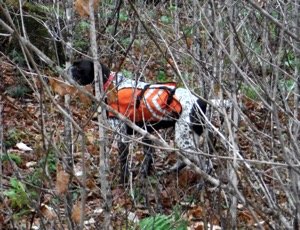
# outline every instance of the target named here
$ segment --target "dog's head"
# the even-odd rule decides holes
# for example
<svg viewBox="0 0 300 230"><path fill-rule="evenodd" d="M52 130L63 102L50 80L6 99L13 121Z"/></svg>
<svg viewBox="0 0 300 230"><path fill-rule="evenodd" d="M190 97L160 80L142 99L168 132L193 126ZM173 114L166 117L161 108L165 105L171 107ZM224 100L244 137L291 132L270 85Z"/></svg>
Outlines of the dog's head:
<svg viewBox="0 0 300 230"><path fill-rule="evenodd" d="M71 70L71 76L77 83L81 85L85 85L93 83L94 79L94 66L93 61L86 59L81 59L74 62L72 67ZM110 71L107 67L102 64L101 65L102 69L103 83L105 84L110 75Z"/></svg>

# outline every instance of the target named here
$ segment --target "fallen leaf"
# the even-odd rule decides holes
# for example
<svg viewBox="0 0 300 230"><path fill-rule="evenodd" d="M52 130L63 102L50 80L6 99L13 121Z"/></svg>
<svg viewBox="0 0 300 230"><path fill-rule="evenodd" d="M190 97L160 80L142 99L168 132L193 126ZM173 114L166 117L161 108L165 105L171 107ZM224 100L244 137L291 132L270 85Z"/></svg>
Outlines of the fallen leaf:
<svg viewBox="0 0 300 230"><path fill-rule="evenodd" d="M70 175L67 173L63 171L59 171L58 173L57 171L56 182L56 187L57 193L58 195L65 194L66 194L68 190L69 184Z"/></svg>
<svg viewBox="0 0 300 230"><path fill-rule="evenodd" d="M258 4L261 8L264 7L265 0L258 0L257 2Z"/></svg>
<svg viewBox="0 0 300 230"><path fill-rule="evenodd" d="M187 228L187 230L203 230L207 228L204 228L204 224L201 220L201 222L198 222ZM217 230L221 230L222 228L220 226L216 225L207 224L208 229Z"/></svg>
<svg viewBox="0 0 300 230"><path fill-rule="evenodd" d="M80 204L76 204L73 209L71 217L73 221L77 224L81 223L80 222L81 214L81 209Z"/></svg>
<svg viewBox="0 0 300 230"><path fill-rule="evenodd" d="M128 220L129 220L134 223L136 224L140 222L140 221L136 213L131 212L125 213L125 212L123 213L127 214L127 216Z"/></svg>
<svg viewBox="0 0 300 230"><path fill-rule="evenodd" d="M86 184L86 188L87 187L92 190L95 190L97 187L95 182L93 181L95 180L89 179Z"/></svg>
<svg viewBox="0 0 300 230"><path fill-rule="evenodd" d="M112 192L111 191L114 201L116 199L125 193L124 189L122 188L115 188L117 189L113 189Z"/></svg>
<svg viewBox="0 0 300 230"><path fill-rule="evenodd" d="M95 219L92 217L88 220L86 221L84 221L84 225L93 225L97 223Z"/></svg>
<svg viewBox="0 0 300 230"><path fill-rule="evenodd" d="M41 211L43 214L47 219L52 220L56 218L56 214L53 208L50 207L44 204L42 204L41 207Z"/></svg>
<svg viewBox="0 0 300 230"><path fill-rule="evenodd" d="M89 17L90 15L89 4L89 0L76 0L74 3L75 7L77 11L81 18L82 17ZM94 0L94 8L95 10L98 6L98 0Z"/></svg>
<svg viewBox="0 0 300 230"><path fill-rule="evenodd" d="M203 211L201 207L199 206L197 206L197 207L189 211L189 220L202 220L203 218Z"/></svg>
<svg viewBox="0 0 300 230"><path fill-rule="evenodd" d="M190 49L192 41L190 37L186 37L185 41L186 40L187 49Z"/></svg>
<svg viewBox="0 0 300 230"><path fill-rule="evenodd" d="M94 213L96 214L100 214L105 210L101 208L98 208L94 210Z"/></svg>
<svg viewBox="0 0 300 230"><path fill-rule="evenodd" d="M91 104L91 99L87 96L79 91L78 92L78 96L80 101L83 103L88 105ZM91 85L86 85L88 86L84 86L84 89L89 92L92 93L93 90Z"/></svg>
<svg viewBox="0 0 300 230"><path fill-rule="evenodd" d="M34 161L30 161L26 163L26 167L29 168L30 168L37 164L38 163Z"/></svg>
<svg viewBox="0 0 300 230"><path fill-rule="evenodd" d="M59 163L58 162L56 166L57 172L57 173L64 170L63 169L63 168L61 164Z"/></svg>
<svg viewBox="0 0 300 230"><path fill-rule="evenodd" d="M14 103L15 103L16 100L13 98L7 95L6 98L9 102Z"/></svg>
<svg viewBox="0 0 300 230"><path fill-rule="evenodd" d="M52 90L52 91L61 96L64 96L68 94L73 97L74 96L75 96L77 89L73 86L66 83L62 80L58 79L49 79L49 83Z"/></svg>
<svg viewBox="0 0 300 230"><path fill-rule="evenodd" d="M78 95L80 101L85 104L91 104L91 99L80 91L74 86L70 85L66 83L61 79L60 78L58 79L49 79L49 83L51 88L53 92L61 96L64 96L69 94L71 97L75 97ZM92 92L92 86L88 85L83 87L86 91L91 92Z"/></svg>
<svg viewBox="0 0 300 230"><path fill-rule="evenodd" d="M29 147L25 144L21 142L19 143L16 144L16 145L20 150L27 151L32 151L33 149Z"/></svg>
<svg viewBox="0 0 300 230"><path fill-rule="evenodd" d="M81 202L77 201L72 211L72 213L71 217L73 221L77 224L81 223L80 222L81 215L83 212L84 217L87 213L87 209L85 209L82 213L81 207L82 209L81 205L82 206Z"/></svg>

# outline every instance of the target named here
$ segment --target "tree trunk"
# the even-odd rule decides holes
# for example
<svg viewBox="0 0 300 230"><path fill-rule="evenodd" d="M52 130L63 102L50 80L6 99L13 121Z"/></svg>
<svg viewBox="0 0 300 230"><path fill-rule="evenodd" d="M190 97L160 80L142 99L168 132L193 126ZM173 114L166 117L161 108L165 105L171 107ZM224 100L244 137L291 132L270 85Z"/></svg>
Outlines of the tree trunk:
<svg viewBox="0 0 300 230"><path fill-rule="evenodd" d="M102 195L104 199L104 216L105 216L104 220L103 229L109 230L110 225L110 221L111 209L112 203L110 193L110 189L107 176L109 173L109 156L106 152L106 148L107 144L105 140L107 136L106 131L102 125L99 125L99 131L100 163L99 167L101 184L101 189ZM99 57L97 48L96 35L96 30L94 12L94 0L89 0L90 17L90 21L91 25L90 28L90 40L91 44L92 56L94 61L94 65L95 87L96 97L99 101L104 98L103 82L102 69L101 65L99 65ZM99 124L105 124L107 123L105 118L106 112L103 106L99 106L97 110L98 114L98 120Z"/></svg>

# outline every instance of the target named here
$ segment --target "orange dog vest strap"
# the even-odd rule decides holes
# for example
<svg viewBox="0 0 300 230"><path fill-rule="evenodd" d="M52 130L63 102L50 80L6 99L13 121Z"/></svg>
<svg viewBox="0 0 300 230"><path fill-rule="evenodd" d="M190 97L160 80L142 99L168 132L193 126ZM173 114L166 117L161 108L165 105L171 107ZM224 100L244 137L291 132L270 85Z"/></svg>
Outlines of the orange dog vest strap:
<svg viewBox="0 0 300 230"><path fill-rule="evenodd" d="M146 85L143 89L129 88L123 88L117 91L117 100L109 105L117 111L129 118L131 121L138 122L144 121L145 122L150 121L152 122L164 120L170 120L178 118L181 112L182 108L179 102L174 94L176 89L176 83L166 83L162 84L149 85ZM115 116L113 114L109 113L110 118Z"/></svg>

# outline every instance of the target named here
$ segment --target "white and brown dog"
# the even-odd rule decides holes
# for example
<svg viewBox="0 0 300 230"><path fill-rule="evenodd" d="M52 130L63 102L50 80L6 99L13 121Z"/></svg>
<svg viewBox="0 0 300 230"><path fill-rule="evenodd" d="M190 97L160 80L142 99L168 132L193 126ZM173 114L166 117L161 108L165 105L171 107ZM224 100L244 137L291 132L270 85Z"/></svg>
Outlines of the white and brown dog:
<svg viewBox="0 0 300 230"><path fill-rule="evenodd" d="M207 162L203 164L203 160L196 154L191 154L197 152L199 140L199 136L203 133L207 106L206 102L193 94L189 90L182 88L177 88L175 83L149 84L144 82L132 80L127 78L121 73L116 74L111 72L108 68L101 64L102 70L104 89L112 82L117 92L117 100L109 105L127 117L132 121L149 132L164 128L175 127L175 143L178 149L201 168L205 167L205 171L208 172L212 169ZM72 65L71 74L73 79L82 85L93 83L94 79L94 68L92 60L78 60ZM121 165L121 172L120 183L126 182L128 175L127 163L128 147L128 141L124 138L119 137L118 143ZM113 114L108 114L110 126L117 131L129 135L133 133L132 129L125 124L114 117ZM150 169L152 162L152 154L154 149L144 144L144 153L145 157L142 171L146 174L149 174ZM151 144L150 140L144 138L143 143ZM185 164L181 163L178 167L183 168Z"/></svg>

